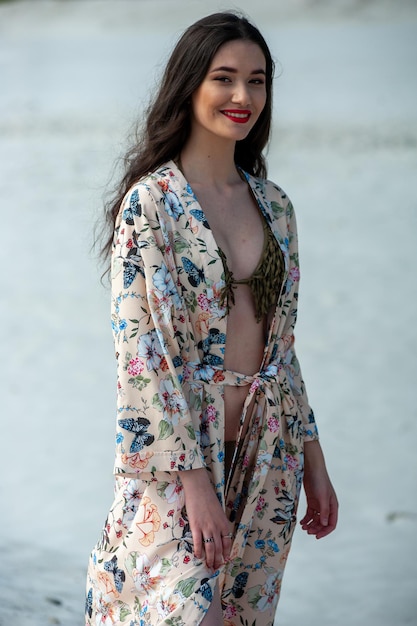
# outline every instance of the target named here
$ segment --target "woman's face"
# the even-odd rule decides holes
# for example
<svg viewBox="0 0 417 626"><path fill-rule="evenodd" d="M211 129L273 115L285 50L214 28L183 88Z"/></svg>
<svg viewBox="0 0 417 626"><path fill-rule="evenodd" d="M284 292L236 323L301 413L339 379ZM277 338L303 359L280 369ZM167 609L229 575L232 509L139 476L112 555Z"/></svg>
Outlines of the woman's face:
<svg viewBox="0 0 417 626"><path fill-rule="evenodd" d="M207 73L203 81L192 97L192 111L191 134L200 141L208 140L212 141L215 137L236 141L244 139L254 126L266 103L266 62L261 48L252 41L237 40L226 43L222 46L213 58Z"/></svg>

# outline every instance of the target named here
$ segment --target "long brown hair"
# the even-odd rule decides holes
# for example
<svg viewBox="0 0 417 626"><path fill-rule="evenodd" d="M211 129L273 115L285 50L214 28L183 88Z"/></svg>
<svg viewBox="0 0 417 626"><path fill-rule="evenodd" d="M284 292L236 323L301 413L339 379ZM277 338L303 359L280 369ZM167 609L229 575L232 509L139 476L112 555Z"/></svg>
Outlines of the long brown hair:
<svg viewBox="0 0 417 626"><path fill-rule="evenodd" d="M272 110L272 83L274 71L274 63L266 41L256 27L249 22L247 18L231 12L223 12L210 15L201 19L189 27L183 34L176 45L169 59L158 90L148 110L142 132L136 134L134 145L128 151L124 159L124 175L115 190L113 196L105 206L105 223L103 231L103 246L101 252L103 259L107 259L111 251L114 225L122 201L129 188L143 176L156 169L164 163L178 156L189 137L191 129L190 103L192 95L203 81L214 56L222 45L232 40L244 40L254 42L261 48L266 60L266 104L254 127L245 139L236 143L235 154L235 162L246 171L256 176L266 177L266 164L262 152L268 141L270 133Z"/></svg>

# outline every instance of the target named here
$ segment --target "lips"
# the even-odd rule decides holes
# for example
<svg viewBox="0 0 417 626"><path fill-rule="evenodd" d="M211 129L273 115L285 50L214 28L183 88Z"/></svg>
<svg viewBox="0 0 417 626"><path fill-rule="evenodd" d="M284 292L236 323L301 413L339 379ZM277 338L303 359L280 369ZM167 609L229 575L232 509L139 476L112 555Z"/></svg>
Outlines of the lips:
<svg viewBox="0 0 417 626"><path fill-rule="evenodd" d="M243 124L249 121L251 115L251 111L247 110L222 110L221 113L234 122Z"/></svg>

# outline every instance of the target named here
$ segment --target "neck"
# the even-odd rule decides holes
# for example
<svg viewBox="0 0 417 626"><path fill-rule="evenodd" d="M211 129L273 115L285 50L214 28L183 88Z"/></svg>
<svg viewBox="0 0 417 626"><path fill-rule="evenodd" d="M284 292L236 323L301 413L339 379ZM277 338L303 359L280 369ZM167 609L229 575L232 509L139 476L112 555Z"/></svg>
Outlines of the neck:
<svg viewBox="0 0 417 626"><path fill-rule="evenodd" d="M234 184L240 180L234 160L235 142L228 141L222 142L217 141L210 144L206 142L202 145L197 141L193 141L191 138L184 147L181 153L181 166L186 177L190 184L197 183L219 187L230 184Z"/></svg>

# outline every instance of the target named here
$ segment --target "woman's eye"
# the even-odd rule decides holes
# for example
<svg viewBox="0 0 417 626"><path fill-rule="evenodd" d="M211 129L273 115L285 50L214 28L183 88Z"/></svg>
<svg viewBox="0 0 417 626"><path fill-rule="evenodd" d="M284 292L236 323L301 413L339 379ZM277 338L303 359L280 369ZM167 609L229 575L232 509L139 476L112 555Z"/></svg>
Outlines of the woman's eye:
<svg viewBox="0 0 417 626"><path fill-rule="evenodd" d="M219 76L214 79L221 82L230 82L230 78L225 76Z"/></svg>
<svg viewBox="0 0 417 626"><path fill-rule="evenodd" d="M265 83L266 82L262 79L254 79L250 81L253 84L260 85L264 85Z"/></svg>

